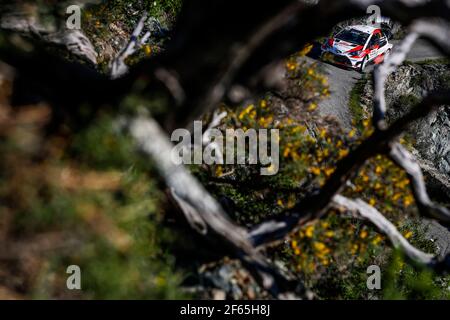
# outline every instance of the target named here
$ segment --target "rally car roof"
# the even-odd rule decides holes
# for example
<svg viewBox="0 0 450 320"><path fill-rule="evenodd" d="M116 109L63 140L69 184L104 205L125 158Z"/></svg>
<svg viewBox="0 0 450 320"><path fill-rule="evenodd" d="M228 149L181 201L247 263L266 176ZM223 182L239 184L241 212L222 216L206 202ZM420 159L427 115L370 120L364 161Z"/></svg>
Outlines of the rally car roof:
<svg viewBox="0 0 450 320"><path fill-rule="evenodd" d="M351 25L353 26L349 26L345 29L355 29L362 32L369 34L372 34L375 30L380 29L375 27L366 25Z"/></svg>

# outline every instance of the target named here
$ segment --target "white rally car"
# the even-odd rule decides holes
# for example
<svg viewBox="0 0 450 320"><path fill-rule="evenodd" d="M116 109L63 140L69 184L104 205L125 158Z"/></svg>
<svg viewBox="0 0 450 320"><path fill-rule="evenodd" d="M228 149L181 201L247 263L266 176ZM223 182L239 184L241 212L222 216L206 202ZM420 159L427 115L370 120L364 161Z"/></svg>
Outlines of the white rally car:
<svg viewBox="0 0 450 320"><path fill-rule="evenodd" d="M334 37L328 39L322 47L322 51L321 55L322 59L326 61L358 70L362 72L364 71L369 62L381 63L386 55L391 51L393 45L389 43L387 35L379 28L363 25L350 26L337 33Z"/></svg>

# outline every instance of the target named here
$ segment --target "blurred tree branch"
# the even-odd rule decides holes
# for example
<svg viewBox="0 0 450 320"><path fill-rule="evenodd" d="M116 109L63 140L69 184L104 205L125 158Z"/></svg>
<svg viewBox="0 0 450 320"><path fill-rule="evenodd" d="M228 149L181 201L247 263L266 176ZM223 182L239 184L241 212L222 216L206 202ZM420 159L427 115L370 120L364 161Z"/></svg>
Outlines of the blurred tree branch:
<svg viewBox="0 0 450 320"><path fill-rule="evenodd" d="M119 102L138 81L149 76L154 81L141 88L142 92L154 90L155 81L166 87L168 95L172 95L174 108L168 113L164 123L166 129L184 126L229 98L233 88L240 87L250 95L276 88L279 83L270 80L283 79L283 69L279 67L287 56L299 50L306 42L327 33L338 21L365 13L368 2L363 0L347 1L322 0L315 6L296 1L261 2L255 11L255 3L219 0L213 1L190 0L185 3L166 53L136 65L128 74L116 80L111 80L88 67L56 58L44 49L40 40L32 40L36 48L31 54L19 48L9 39L11 46L0 46L0 58L15 67L20 77L28 83L40 82L37 88L44 97L57 104L78 108L84 101L98 107ZM338 203L368 219L391 238L393 244L414 260L435 267L443 263L433 263L431 258L404 242L397 231L378 211L364 203L340 197L343 186L368 159L378 154L387 154L407 172L413 184L414 195L421 211L437 220L448 223L450 214L445 208L432 204L426 193L422 176L411 155L394 141L411 122L425 116L436 106L450 103L450 92L432 93L405 115L388 127L383 124L385 110L384 85L387 75L402 63L413 42L422 35L449 56L448 37L438 35L448 35L448 26L429 22L421 19L428 17L448 19L450 11L450 2L441 0L423 1L377 1L385 15L411 26L409 35L375 72L376 100L373 121L377 131L337 164L337 168L322 189L315 194L302 200L282 217L262 223L249 231L231 221L219 204L185 168L173 165L170 156L171 145L165 132L156 121L149 117L139 117L130 121L129 128L140 149L154 160L165 182L186 218L194 229L205 236L219 236L255 275L262 287L278 298L294 290L289 279L267 261L257 247L282 239L305 222L321 218L332 204Z"/></svg>

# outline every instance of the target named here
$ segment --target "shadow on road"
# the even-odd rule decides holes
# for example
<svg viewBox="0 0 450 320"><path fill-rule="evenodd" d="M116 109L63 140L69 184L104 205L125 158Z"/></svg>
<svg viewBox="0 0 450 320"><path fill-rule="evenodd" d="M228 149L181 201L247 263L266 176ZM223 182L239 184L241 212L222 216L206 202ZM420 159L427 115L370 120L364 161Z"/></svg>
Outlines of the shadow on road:
<svg viewBox="0 0 450 320"><path fill-rule="evenodd" d="M307 55L309 57L322 63L327 64L340 69L348 71L357 71L354 69L341 65L333 63L330 61L328 61L321 59L321 54L322 50L321 48L322 44L320 42L316 41L313 43L313 47L311 50Z"/></svg>
<svg viewBox="0 0 450 320"><path fill-rule="evenodd" d="M373 62L374 61L369 62L364 72L362 72L353 68L344 66L345 65L336 64L330 61L328 61L321 59L321 54L322 50L321 48L322 44L320 42L316 41L313 43L313 47L312 49L307 55L307 56L324 64L326 64L342 70L344 70L352 72L356 72L360 74L363 74L372 72L375 66L376 65L382 63L382 61L381 61L377 63Z"/></svg>

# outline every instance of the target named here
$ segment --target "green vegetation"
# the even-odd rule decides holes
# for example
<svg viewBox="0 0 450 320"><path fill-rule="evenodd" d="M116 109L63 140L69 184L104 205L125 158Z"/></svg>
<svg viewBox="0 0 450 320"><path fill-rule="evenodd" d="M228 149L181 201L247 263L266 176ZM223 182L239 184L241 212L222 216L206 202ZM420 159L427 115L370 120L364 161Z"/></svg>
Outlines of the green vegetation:
<svg viewBox="0 0 450 320"><path fill-rule="evenodd" d="M59 133L44 142L42 126L46 121L49 108L37 105L15 114L14 118L4 120L8 122L18 121L19 127L2 126L0 148L0 215L2 222L0 233L3 242L11 251L11 263L0 263L3 277L11 279L11 289L24 297L45 298L152 299L170 299L186 297L179 289L183 273L175 268L175 258L169 251L177 236L163 225L164 217L165 197L158 187L159 182L148 161L135 154L133 143L116 129L112 117L101 116L81 130L66 127L64 133ZM67 265L80 265L82 272L82 291L70 291L65 286ZM40 160L35 157L42 154L46 157ZM29 258L21 259L25 255Z"/></svg>
<svg viewBox="0 0 450 320"><path fill-rule="evenodd" d="M99 56L98 60L100 69L106 71L109 62L126 43L129 39L133 31L144 12L148 13L150 17L154 18L160 23L163 28L168 29L172 28L175 22L176 17L182 5L182 0L148 0L144 1L138 0L129 1L117 0L104 0L99 4L89 5L83 10L82 29L95 46ZM136 54L138 59L147 56L159 53L162 49L164 40L162 40L145 47Z"/></svg>
<svg viewBox="0 0 450 320"><path fill-rule="evenodd" d="M144 12L148 12L149 16L161 19L163 24L173 23L177 14L181 8L182 2L181 0L144 0L146 1L138 0L125 1L123 0L113 0L111 1L103 1L99 4L89 6L86 13L90 19L86 19L85 23L93 19L95 24L98 20L102 24L108 26L108 24L116 22L125 25L130 31L134 28Z"/></svg>
<svg viewBox="0 0 450 320"><path fill-rule="evenodd" d="M368 80L367 75L363 75L363 77L357 81L357 82L350 92L349 102L349 106L353 119L355 126L361 131L363 127L363 120L366 118L364 112L363 108L361 106L361 97L364 91L364 87L366 86Z"/></svg>

